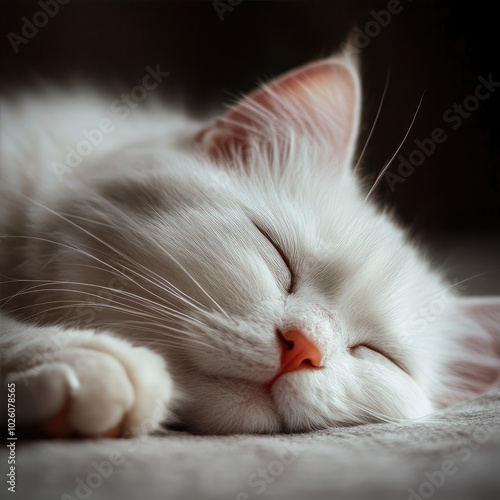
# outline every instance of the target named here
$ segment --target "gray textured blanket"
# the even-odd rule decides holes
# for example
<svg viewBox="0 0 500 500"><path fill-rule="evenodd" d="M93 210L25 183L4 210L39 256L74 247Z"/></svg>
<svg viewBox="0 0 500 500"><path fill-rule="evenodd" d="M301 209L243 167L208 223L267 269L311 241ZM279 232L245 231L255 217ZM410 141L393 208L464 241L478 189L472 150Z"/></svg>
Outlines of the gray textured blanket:
<svg viewBox="0 0 500 500"><path fill-rule="evenodd" d="M130 440L66 441L17 441L16 494L8 492L4 472L8 456L3 447L0 458L2 473L1 498L45 500L101 499L141 499L148 500L178 498L193 500L202 498L243 500L256 499L377 499L388 500L451 499L500 499L500 389L488 395L447 410L438 418L426 423L376 424L350 428L339 428L305 434L265 436L195 436L179 432L167 435Z"/></svg>

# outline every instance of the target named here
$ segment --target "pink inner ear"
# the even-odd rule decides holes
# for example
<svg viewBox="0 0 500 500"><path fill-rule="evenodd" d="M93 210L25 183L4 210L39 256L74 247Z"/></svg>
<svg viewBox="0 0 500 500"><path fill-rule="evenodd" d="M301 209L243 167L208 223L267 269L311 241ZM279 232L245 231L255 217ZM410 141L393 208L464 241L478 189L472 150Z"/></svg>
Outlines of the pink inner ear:
<svg viewBox="0 0 500 500"><path fill-rule="evenodd" d="M257 140L259 145L268 146L273 135L286 133L287 128L298 134L308 136L326 149L342 164L351 152L357 129L358 113L358 82L355 72L339 60L331 59L309 65L287 74L249 95L224 115L207 126L194 139L214 160L227 161L233 159L236 154L244 159L251 140Z"/></svg>
<svg viewBox="0 0 500 500"><path fill-rule="evenodd" d="M492 352L489 354L494 354L500 358L500 297L472 297L459 299L460 305L463 311L489 333L491 341Z"/></svg>
<svg viewBox="0 0 500 500"><path fill-rule="evenodd" d="M466 331L461 343L467 355L463 360L448 367L452 375L459 380L463 393L461 398L458 393L451 397L449 401L443 402L447 405L468 397L486 392L499 380L500 374L500 297L473 297L459 299L460 308L464 314L464 322L471 331ZM468 323L466 318L472 319L473 323Z"/></svg>

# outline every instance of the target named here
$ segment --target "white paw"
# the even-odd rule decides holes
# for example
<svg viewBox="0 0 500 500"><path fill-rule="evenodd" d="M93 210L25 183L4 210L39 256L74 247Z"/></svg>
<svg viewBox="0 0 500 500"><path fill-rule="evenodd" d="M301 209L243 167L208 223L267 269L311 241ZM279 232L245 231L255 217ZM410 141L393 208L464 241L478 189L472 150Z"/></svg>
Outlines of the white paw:
<svg viewBox="0 0 500 500"><path fill-rule="evenodd" d="M167 416L168 404L172 396L172 382L162 357L145 347L135 347L123 340L104 334L93 334L89 332L77 332L66 338L63 347L54 348L54 342L60 345L62 332L58 330L57 335L38 339L28 347L36 364L28 363L26 350L16 363L11 357L6 382L16 383L16 406L17 418L20 425L36 425L48 434L62 436L77 434L85 436L97 436L138 435L148 433L158 429Z"/></svg>

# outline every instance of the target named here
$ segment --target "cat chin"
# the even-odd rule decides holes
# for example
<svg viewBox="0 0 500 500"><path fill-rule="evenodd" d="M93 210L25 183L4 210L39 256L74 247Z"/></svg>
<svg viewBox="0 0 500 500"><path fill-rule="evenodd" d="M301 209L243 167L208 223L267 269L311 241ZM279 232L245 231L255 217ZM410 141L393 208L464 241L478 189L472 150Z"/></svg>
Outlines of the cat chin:
<svg viewBox="0 0 500 500"><path fill-rule="evenodd" d="M275 403L268 389L263 385L240 380L223 378L217 379L197 380L185 394L185 401L179 413L181 420L187 424L187 428L192 432L204 434L224 434L245 433L254 434L279 432L283 430Z"/></svg>
<svg viewBox="0 0 500 500"><path fill-rule="evenodd" d="M302 415L299 422L295 417L297 403L301 407L301 402L298 396L302 391L307 390L305 386L295 379L292 384L284 380L292 377L287 376L282 377L270 388L268 384L253 383L238 379L210 379L196 382L195 386L190 389L179 412L180 419L187 424L187 428L192 432L203 434L257 434L285 432L297 432L326 427L317 424L309 413L312 409L302 408Z"/></svg>
<svg viewBox="0 0 500 500"><path fill-rule="evenodd" d="M325 386L321 381L312 379L303 373L297 372L282 376L271 386L239 379L207 377L192 378L184 391L185 397L179 413L180 418L191 432L203 434L253 434L287 432L304 432L331 427L338 427L388 421L403 423L422 418L432 413L435 408L415 383L405 384L405 390L401 387L394 388L394 392L372 392L371 396L378 403L371 412L366 405L370 402L353 394L349 400L335 395L339 388Z"/></svg>

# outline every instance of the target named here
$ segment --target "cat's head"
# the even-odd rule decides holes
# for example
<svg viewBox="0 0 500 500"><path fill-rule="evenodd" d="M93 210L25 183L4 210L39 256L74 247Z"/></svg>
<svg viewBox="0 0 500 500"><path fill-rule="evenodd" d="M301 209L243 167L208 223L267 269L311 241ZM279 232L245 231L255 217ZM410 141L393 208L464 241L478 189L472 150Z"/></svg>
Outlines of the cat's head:
<svg viewBox="0 0 500 500"><path fill-rule="evenodd" d="M386 216L364 201L365 192L352 167L360 119L360 80L355 65L343 59L333 58L306 66L263 86L197 133L195 142L199 156L199 173L180 174L174 196L167 201L164 216L169 235L162 236L162 247L175 259L165 276L197 303L180 307L190 319L183 324L179 348L171 363L187 396L181 415L201 432L252 432L293 431L364 422L418 418L457 398L456 389L467 395L464 384L449 369L449 365L478 362L478 357L468 361L462 345L467 327L453 293L407 241L403 232ZM438 312L423 322L422 311L428 309ZM484 341L476 324L475 335ZM465 368L466 378L474 371Z"/></svg>
<svg viewBox="0 0 500 500"><path fill-rule="evenodd" d="M452 401L471 395L493 375L478 369L482 362L479 346L490 348L488 333L464 313L452 290L433 272L390 217L365 200L366 190L352 169L360 118L360 80L356 67L345 59L333 58L308 65L263 86L193 135L192 149L166 157L161 152L127 151L127 160L157 166L119 185L110 183L104 190L108 221L120 230L107 240L128 256L124 263L142 277L141 287L127 289L149 300L131 302L146 311L134 327L145 337L159 339L181 393L178 415L196 431L212 433L296 431L377 421L419 418ZM476 338L471 347L466 338ZM117 208L115 217L108 206Z"/></svg>

